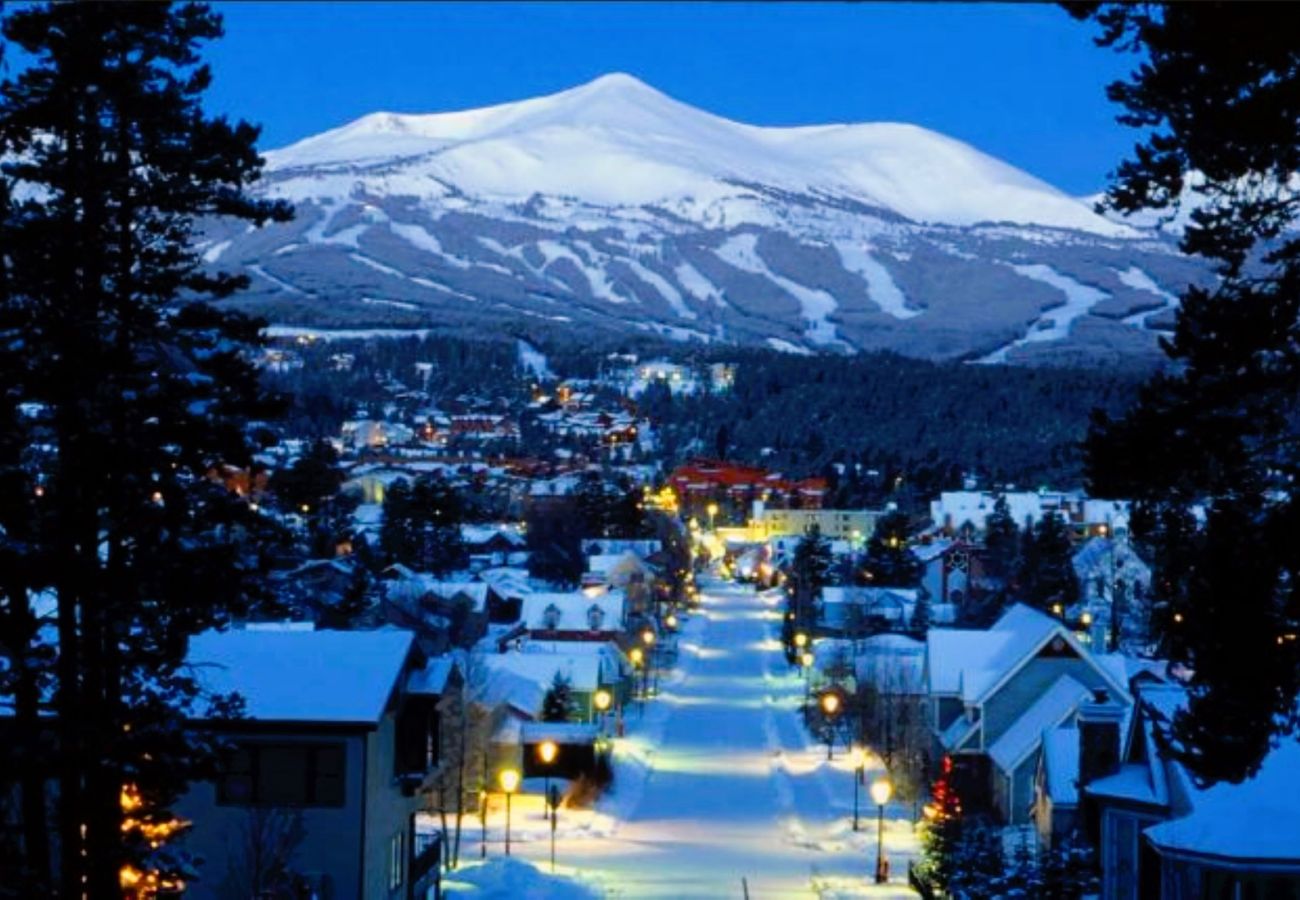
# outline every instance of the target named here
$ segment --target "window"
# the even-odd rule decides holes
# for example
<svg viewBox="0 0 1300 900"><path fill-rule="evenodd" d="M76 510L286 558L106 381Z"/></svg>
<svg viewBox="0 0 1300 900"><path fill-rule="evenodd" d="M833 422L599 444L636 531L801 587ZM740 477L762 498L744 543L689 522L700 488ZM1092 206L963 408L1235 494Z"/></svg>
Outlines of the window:
<svg viewBox="0 0 1300 900"><path fill-rule="evenodd" d="M242 743L227 755L218 784L218 803L223 805L333 807L343 806L345 778L344 747L341 743Z"/></svg>
<svg viewBox="0 0 1300 900"><path fill-rule="evenodd" d="M553 630L557 629L561 615L561 610L552 602L543 612L543 619L544 627L548 630Z"/></svg>
<svg viewBox="0 0 1300 900"><path fill-rule="evenodd" d="M404 829L396 832L390 840L389 871L388 886L390 891L400 888L404 882L405 860L405 842L406 834Z"/></svg>

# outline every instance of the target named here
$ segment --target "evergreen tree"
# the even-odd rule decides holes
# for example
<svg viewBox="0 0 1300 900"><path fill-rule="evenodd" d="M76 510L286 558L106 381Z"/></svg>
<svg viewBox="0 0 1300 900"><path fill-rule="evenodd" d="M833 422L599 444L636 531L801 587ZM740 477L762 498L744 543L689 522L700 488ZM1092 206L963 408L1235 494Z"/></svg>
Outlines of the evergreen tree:
<svg viewBox="0 0 1300 900"><path fill-rule="evenodd" d="M1018 567L1020 548L1020 530L1011 514L1004 494L999 494L995 501L992 513L986 518L985 533L985 568L989 575L1005 582L1014 576Z"/></svg>
<svg viewBox="0 0 1300 900"><path fill-rule="evenodd" d="M1130 497L1186 512L1199 503L1210 510L1195 558L1188 560L1186 634L1179 637L1194 670L1189 706L1175 719L1173 747L1202 781L1238 780L1254 771L1277 735L1294 731L1300 676L1300 641L1285 639L1300 630L1300 545L1293 539L1300 503L1293 486L1300 462L1296 399L1300 386L1300 243L1295 230L1300 204L1292 184L1300 163L1293 97L1300 86L1296 42L1268 8L1229 4L1141 5L1074 4L1074 13L1101 25L1100 45L1145 53L1143 64L1107 92L1124 110L1121 121L1148 131L1131 158L1121 163L1106 201L1121 213L1151 208L1173 215L1185 201L1192 206L1181 248L1213 261L1220 277L1214 286L1192 286L1181 299L1173 336L1162 343L1173 364L1143 387L1135 406L1118 420L1098 413L1086 445L1090 491L1096 495ZM1233 583L1225 566L1235 552L1243 577Z"/></svg>
<svg viewBox="0 0 1300 900"><path fill-rule="evenodd" d="M815 604L820 600L823 588L829 581L832 564L830 545L822 535L818 524L812 523L794 549L790 568L792 588L792 605L797 626L802 628L812 621Z"/></svg>
<svg viewBox="0 0 1300 900"><path fill-rule="evenodd" d="M196 51L220 33L220 20L203 5L127 4L31 5L9 11L1 26L4 39L25 52L31 64L0 84L0 180L23 191L3 207L0 304L0 365L6 397L30 404L36 415L6 422L19 446L51 448L15 462L9 455L1 482L23 485L24 504L5 507L4 533L33 539L17 552L33 571L3 585L8 616L30 623L28 591L46 587L53 602L58 647L5 646L5 657L27 664L35 648L52 657L54 745L46 748L57 782L58 875L42 861L27 869L37 895L78 892L95 899L121 897L119 874L127 866L178 875L156 857L139 824L170 820L169 807L187 782L211 770L213 745L183 727L188 716L208 713L197 685L181 668L191 634L223 625L259 601L265 584L259 541L265 527L244 502L205 477L214 464L251 462L246 421L271 415L245 351L260 340L257 324L198 301L230 295L244 280L205 274L194 246L196 217L288 218L288 207L251 200L242 191L259 173L255 128L205 116L199 100L211 80ZM23 806L28 834L47 827L43 808ZM13 753L25 759L38 749L20 729ZM120 798L129 787L139 802L128 820ZM227 714L233 706L218 701L210 714Z"/></svg>
<svg viewBox="0 0 1300 900"><path fill-rule="evenodd" d="M908 541L910 527L908 517L900 511L892 511L878 521L867 546L864 567L870 585L878 587L913 587L920 583L921 571L920 562L911 551Z"/></svg>
<svg viewBox="0 0 1300 900"><path fill-rule="evenodd" d="M331 443L322 439L312 443L307 452L303 454L288 467L275 473L269 487L288 510L308 515L337 494L343 481L343 474L338 465L338 455Z"/></svg>
<svg viewBox="0 0 1300 900"><path fill-rule="evenodd" d="M1067 526L1059 516L1049 513L1041 516L1032 529L1027 531L1018 582L1020 599L1040 609L1049 609L1057 604L1067 607L1076 602L1079 596L1079 585L1073 565L1074 551Z"/></svg>
<svg viewBox="0 0 1300 900"><path fill-rule="evenodd" d="M542 721L549 722L567 722L577 713L576 703L574 699L570 680L557 671L543 700L542 715Z"/></svg>
<svg viewBox="0 0 1300 900"><path fill-rule="evenodd" d="M461 529L464 518L464 505L458 491L439 478L421 477L408 486L404 480L395 481L385 496L383 521L380 534L381 548L390 562L400 563L420 572L429 572L441 577L464 567L468 560Z"/></svg>
<svg viewBox="0 0 1300 900"><path fill-rule="evenodd" d="M554 503L534 503L526 513L526 543L529 554L528 570L530 576L562 586L577 586L586 568L586 561L581 551L582 525L571 500Z"/></svg>
<svg viewBox="0 0 1300 900"><path fill-rule="evenodd" d="M960 800L953 784L953 764L950 756L943 756L940 773L931 788L931 801L925 808L926 817L921 838L922 856L917 872L931 889L942 896L947 891L959 864L958 856L963 832L963 814Z"/></svg>

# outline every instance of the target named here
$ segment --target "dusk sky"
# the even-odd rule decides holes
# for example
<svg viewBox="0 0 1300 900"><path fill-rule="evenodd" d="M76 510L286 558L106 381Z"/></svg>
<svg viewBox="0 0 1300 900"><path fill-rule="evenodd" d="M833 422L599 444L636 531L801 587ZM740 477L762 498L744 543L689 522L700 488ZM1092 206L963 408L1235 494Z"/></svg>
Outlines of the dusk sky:
<svg viewBox="0 0 1300 900"><path fill-rule="evenodd" d="M1073 194L1102 190L1107 174L1134 143L1136 134L1114 122L1115 109L1104 97L1104 86L1133 67L1134 59L1092 45L1093 31L1054 5L593 3L218 3L226 18L227 36L206 51L216 77L210 107L263 124L263 149L278 147L377 110L418 113L463 109L553 93L615 70L629 73L682 101L739 121L767 125L870 121L907 121L964 140Z"/></svg>

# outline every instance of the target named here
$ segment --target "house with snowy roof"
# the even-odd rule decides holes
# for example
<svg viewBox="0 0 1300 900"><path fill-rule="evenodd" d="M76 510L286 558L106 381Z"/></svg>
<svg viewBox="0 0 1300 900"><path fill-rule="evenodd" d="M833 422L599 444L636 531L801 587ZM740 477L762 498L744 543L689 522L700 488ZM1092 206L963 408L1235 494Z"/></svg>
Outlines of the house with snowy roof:
<svg viewBox="0 0 1300 900"><path fill-rule="evenodd" d="M626 596L622 591L591 589L587 591L561 592L536 592L522 596L520 621L529 635L538 639L576 641L602 641L617 640L627 626Z"/></svg>
<svg viewBox="0 0 1300 900"><path fill-rule="evenodd" d="M1094 656L1062 622L1027 606L1016 603L987 630L932 628L927 635L924 674L935 754L952 756L958 793L968 809L989 809L1010 825L1029 823L1034 803L1034 787L1043 732L1074 721L1082 704L1103 693L1124 710L1132 704L1123 667L1110 658Z"/></svg>
<svg viewBox="0 0 1300 900"><path fill-rule="evenodd" d="M1177 684L1147 682L1138 687L1135 712L1124 731L1115 734L1108 765L1080 773L1088 824L1098 844L1103 900L1180 900L1184 898L1300 898L1300 818L1296 812L1300 793L1300 741L1288 736L1266 754L1258 770L1240 783L1199 784L1173 754L1168 728L1187 701L1187 691Z"/></svg>
<svg viewBox="0 0 1300 900"><path fill-rule="evenodd" d="M417 847L413 822L438 762L439 728L438 699L459 687L459 671L445 658L429 660L419 649L412 633L396 630L360 631L315 631L296 628L259 628L204 633L191 640L187 666L206 694L239 694L245 701L245 717L237 720L195 720L192 727L217 732L230 743L215 780L193 783L177 804L177 813L194 824L185 839L185 848L205 860L202 876L187 888L187 894L200 900L248 893L238 878L250 865L250 844L272 819L301 824L301 838L289 850L291 867L304 874L317 895L389 900L425 895L438 886L438 843Z"/></svg>

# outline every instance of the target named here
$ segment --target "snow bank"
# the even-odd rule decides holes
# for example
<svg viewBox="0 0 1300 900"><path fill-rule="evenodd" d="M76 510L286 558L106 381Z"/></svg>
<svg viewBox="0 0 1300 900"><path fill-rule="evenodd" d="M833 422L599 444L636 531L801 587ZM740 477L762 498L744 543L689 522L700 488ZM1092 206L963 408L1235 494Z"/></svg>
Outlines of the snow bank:
<svg viewBox="0 0 1300 900"><path fill-rule="evenodd" d="M478 865L468 866L445 876L443 881L444 895L449 898L474 898L478 900L594 900L604 895L568 877L545 874L536 867L520 860L502 858Z"/></svg>

